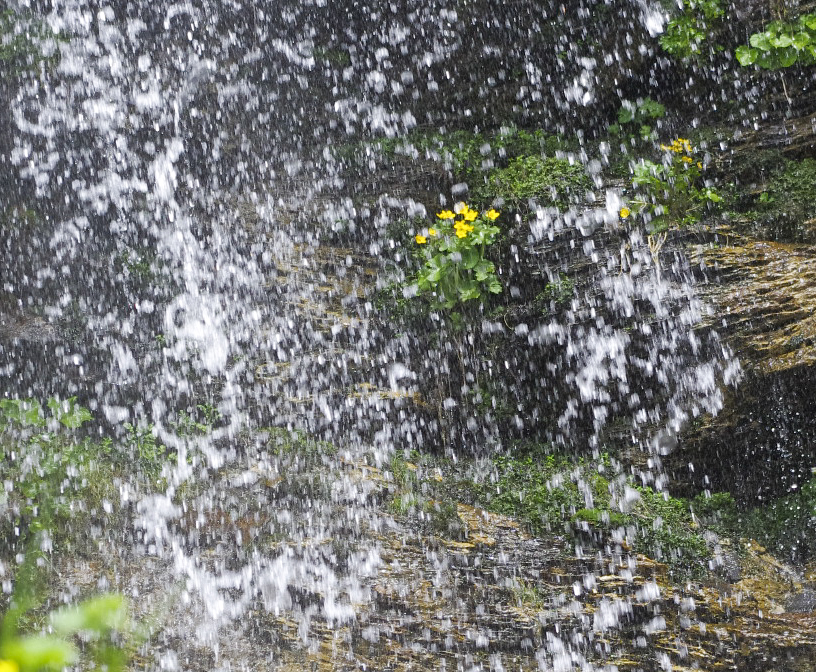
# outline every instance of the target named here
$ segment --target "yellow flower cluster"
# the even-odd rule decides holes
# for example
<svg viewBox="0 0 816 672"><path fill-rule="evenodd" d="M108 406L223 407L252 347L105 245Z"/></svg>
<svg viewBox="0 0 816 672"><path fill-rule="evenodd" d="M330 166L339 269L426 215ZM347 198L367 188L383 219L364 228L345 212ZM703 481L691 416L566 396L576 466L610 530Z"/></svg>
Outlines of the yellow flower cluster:
<svg viewBox="0 0 816 672"><path fill-rule="evenodd" d="M683 163L690 164L693 162L692 156L694 149L688 140L683 138L678 138L673 140L671 145L660 144L661 149L665 151L670 151L678 155L683 155L679 157ZM698 169L702 169L702 164L699 160L696 164Z"/></svg>
<svg viewBox="0 0 816 672"><path fill-rule="evenodd" d="M19 668L18 664L12 660L0 660L0 672L18 672Z"/></svg>
<svg viewBox="0 0 816 672"><path fill-rule="evenodd" d="M444 210L436 214L440 220L447 220L454 219L453 226L455 234L459 239L464 238L475 229L473 223L479 215L479 211L472 209L465 202L460 202L455 207L453 211L449 210ZM493 208L483 214L491 222L498 218L500 213ZM416 240L419 245L427 242L427 237L421 235L417 235ZM429 229L429 236L436 236L438 232L434 229Z"/></svg>
<svg viewBox="0 0 816 672"><path fill-rule="evenodd" d="M673 140L671 145L660 145L661 149L665 151L671 151L678 154L684 153L688 155L692 154L694 150L690 143L687 139L679 138Z"/></svg>

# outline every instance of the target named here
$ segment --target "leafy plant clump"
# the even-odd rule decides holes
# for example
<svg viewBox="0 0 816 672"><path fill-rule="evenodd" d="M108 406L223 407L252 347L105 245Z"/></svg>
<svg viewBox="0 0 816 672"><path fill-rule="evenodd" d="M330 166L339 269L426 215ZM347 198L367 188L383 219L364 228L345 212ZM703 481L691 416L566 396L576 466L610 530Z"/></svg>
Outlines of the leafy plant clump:
<svg viewBox="0 0 816 672"><path fill-rule="evenodd" d="M418 295L429 294L435 306L449 309L466 302L480 299L485 293L498 295L502 290L493 262L486 258L486 252L501 230L494 224L500 213L492 209L482 213L471 208L466 203L458 203L454 211L446 210L437 214L438 223L415 236L419 256L424 262L413 280L412 286L417 288Z"/></svg>
<svg viewBox="0 0 816 672"><path fill-rule="evenodd" d="M722 46L710 43L712 34L722 21L725 14L722 0L683 0L682 10L680 14L670 20L663 35L659 38L661 47L670 54L678 58L685 59L702 55L703 46L708 43L713 51L722 51Z"/></svg>
<svg viewBox="0 0 816 672"><path fill-rule="evenodd" d="M737 48L735 55L740 64L744 66L756 65L764 69L777 69L786 68L798 63L805 65L816 65L816 14L806 14L793 21L774 21L768 24L764 31L752 34L749 39L749 45L743 45Z"/></svg>
<svg viewBox="0 0 816 672"><path fill-rule="evenodd" d="M517 208L528 200L533 199L562 208L569 207L570 203L582 200L586 192L592 188L592 183L582 166L566 159L554 158L542 158L538 156L523 156L512 159L506 168L497 169L490 174L486 185L483 191L492 198L502 199L513 208Z"/></svg>
<svg viewBox="0 0 816 672"><path fill-rule="evenodd" d="M626 218L634 213L643 217L653 232L662 232L672 228L689 226L698 222L705 208L712 203L720 202L722 198L714 188L705 185L702 176L704 167L687 138L677 138L669 145L660 145L665 154L662 164L643 159L634 164L632 182L636 194L621 211L621 217Z"/></svg>
<svg viewBox="0 0 816 672"><path fill-rule="evenodd" d="M611 124L608 128L611 135L625 137L631 140L649 141L656 138L654 123L665 115L665 107L661 104L648 97L640 98L635 101L623 100L617 115L618 124Z"/></svg>
<svg viewBox="0 0 816 672"><path fill-rule="evenodd" d="M36 399L0 399L0 480L11 485L0 492L0 512L4 515L0 527L9 550L19 551L19 543L31 531L50 529L59 543L72 544L76 539L68 534L73 531L84 533L90 520L112 510L115 478L132 469L134 462L114 449L113 441L110 437L94 438L82 435L82 427L93 419L92 414L73 397L66 400L50 399L44 406ZM148 487L155 487L166 456L163 447L159 447L150 431L133 428L125 442L133 441L135 463L140 466L140 478L149 478Z"/></svg>

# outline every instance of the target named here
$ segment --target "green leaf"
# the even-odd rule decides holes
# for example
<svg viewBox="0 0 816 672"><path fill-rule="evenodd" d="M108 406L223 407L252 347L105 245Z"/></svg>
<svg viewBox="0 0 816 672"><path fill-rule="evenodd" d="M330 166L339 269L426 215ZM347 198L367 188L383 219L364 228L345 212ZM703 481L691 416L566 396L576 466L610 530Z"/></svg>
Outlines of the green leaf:
<svg viewBox="0 0 816 672"><path fill-rule="evenodd" d="M112 630L121 631L127 629L129 622L126 600L121 595L110 593L81 603L75 606L65 608L53 613L51 617L51 623L56 633L65 637L81 631L87 631L100 635Z"/></svg>
<svg viewBox="0 0 816 672"><path fill-rule="evenodd" d="M793 36L792 41L793 46L798 50L802 50L811 44L811 37L808 33L804 32L799 32Z"/></svg>
<svg viewBox="0 0 816 672"><path fill-rule="evenodd" d="M811 14L807 15L800 16L800 23L806 27L807 29L816 31L816 15Z"/></svg>
<svg viewBox="0 0 816 672"><path fill-rule="evenodd" d="M780 51L778 55L778 60L780 67L787 68L794 64L798 60L798 55L795 49L790 47Z"/></svg>
<svg viewBox="0 0 816 672"><path fill-rule="evenodd" d="M461 252L462 259L461 263L464 268L468 270L472 269L477 265L481 258L481 256L478 250L473 248L466 249Z"/></svg>
<svg viewBox="0 0 816 672"><path fill-rule="evenodd" d="M17 662L23 672L28 670L35 671L43 669L61 670L65 667L75 662L78 658L77 650L71 643L55 637L45 636L32 636L21 638L16 638L5 643L2 648L2 656Z"/></svg>
<svg viewBox="0 0 816 672"><path fill-rule="evenodd" d="M766 32L762 33L758 33L752 34L749 40L750 45L756 49L767 52L771 50L771 45L769 41L770 35Z"/></svg>
<svg viewBox="0 0 816 672"><path fill-rule="evenodd" d="M76 404L76 397L72 397L62 402L53 398L48 400L48 406L54 416L63 426L74 429L78 428L84 423L93 419L92 415L88 409Z"/></svg>
<svg viewBox="0 0 816 672"><path fill-rule="evenodd" d="M34 399L27 399L23 400L13 399L4 399L0 401L0 410L7 423L13 422L21 426L28 426L41 427L46 424L40 403Z"/></svg>
<svg viewBox="0 0 816 672"><path fill-rule="evenodd" d="M782 34L777 37L774 37L769 40L772 46L779 48L786 48L792 45L793 41L790 35Z"/></svg>
<svg viewBox="0 0 816 672"><path fill-rule="evenodd" d="M480 298L481 294L479 288L473 283L467 283L459 287L459 298L462 302L466 301Z"/></svg>
<svg viewBox="0 0 816 672"><path fill-rule="evenodd" d="M475 272L476 280L480 282L487 280L495 271L495 266L491 261L483 259L475 268Z"/></svg>
<svg viewBox="0 0 816 672"><path fill-rule="evenodd" d="M721 202L723 199L714 188L706 188L704 193L706 198L710 201L715 202Z"/></svg>
<svg viewBox="0 0 816 672"><path fill-rule="evenodd" d="M490 293L497 294L502 292L502 286L498 280L495 276L488 282L488 290Z"/></svg>
<svg viewBox="0 0 816 672"><path fill-rule="evenodd" d="M754 48L749 47L744 44L736 49L735 55L741 66L748 66L753 64L756 62L758 51Z"/></svg>
<svg viewBox="0 0 816 672"><path fill-rule="evenodd" d="M757 55L756 64L765 69L774 69L779 67L779 59L775 53L765 52L760 51Z"/></svg>
<svg viewBox="0 0 816 672"><path fill-rule="evenodd" d="M621 124L625 124L633 121L635 116L635 109L633 104L628 101L624 101L618 112L618 122Z"/></svg>

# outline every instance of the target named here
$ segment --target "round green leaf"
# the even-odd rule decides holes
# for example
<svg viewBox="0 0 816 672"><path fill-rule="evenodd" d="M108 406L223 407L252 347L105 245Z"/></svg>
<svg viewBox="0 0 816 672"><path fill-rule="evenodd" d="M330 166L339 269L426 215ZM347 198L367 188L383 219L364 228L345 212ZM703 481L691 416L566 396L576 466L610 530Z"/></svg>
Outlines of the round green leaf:
<svg viewBox="0 0 816 672"><path fill-rule="evenodd" d="M770 36L767 32L762 33L756 33L751 35L749 42L752 47L761 51L767 52L771 50L771 45L769 40Z"/></svg>
<svg viewBox="0 0 816 672"><path fill-rule="evenodd" d="M735 55L741 66L748 66L754 64L756 61L758 53L756 49L743 45L736 49Z"/></svg>
<svg viewBox="0 0 816 672"><path fill-rule="evenodd" d="M787 34L781 34L780 36L774 37L769 40L772 46L778 48L785 48L790 47L793 43L791 36Z"/></svg>
<svg viewBox="0 0 816 672"><path fill-rule="evenodd" d="M809 34L804 32L799 32L793 36L792 40L793 46L797 49L802 50L806 48L811 42L811 38Z"/></svg>

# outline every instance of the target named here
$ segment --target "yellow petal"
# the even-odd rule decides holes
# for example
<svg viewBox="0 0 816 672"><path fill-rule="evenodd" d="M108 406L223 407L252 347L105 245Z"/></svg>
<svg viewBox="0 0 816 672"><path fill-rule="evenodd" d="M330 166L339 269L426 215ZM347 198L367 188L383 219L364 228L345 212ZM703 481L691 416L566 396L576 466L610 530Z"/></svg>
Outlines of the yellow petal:
<svg viewBox="0 0 816 672"><path fill-rule="evenodd" d="M631 213L630 209L626 208L628 207L622 207L620 211L620 217L624 219L629 217Z"/></svg>
<svg viewBox="0 0 816 672"><path fill-rule="evenodd" d="M493 221L499 217L500 213L494 209L490 209L486 214L486 215L489 220Z"/></svg>
<svg viewBox="0 0 816 672"><path fill-rule="evenodd" d="M437 213L437 217L444 220L447 219L451 219L455 217L455 213L449 210L444 210L444 211Z"/></svg>
<svg viewBox="0 0 816 672"><path fill-rule="evenodd" d="M432 228L430 228L428 233L429 233L430 236L436 236L437 234L437 233L436 229Z"/></svg>
<svg viewBox="0 0 816 672"><path fill-rule="evenodd" d="M424 244L427 242L427 238L423 235L417 234L415 237L416 242L419 244Z"/></svg>

